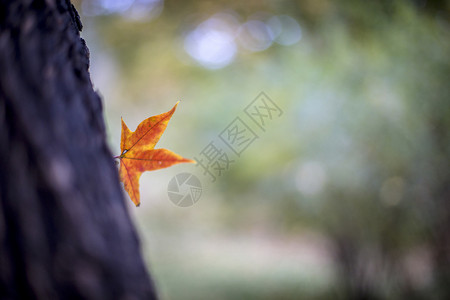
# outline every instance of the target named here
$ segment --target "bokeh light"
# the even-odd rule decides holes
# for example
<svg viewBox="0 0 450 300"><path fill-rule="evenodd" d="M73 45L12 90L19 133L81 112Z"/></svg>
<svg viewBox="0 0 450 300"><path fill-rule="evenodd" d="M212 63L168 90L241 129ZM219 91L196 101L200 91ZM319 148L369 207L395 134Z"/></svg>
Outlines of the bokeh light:
<svg viewBox="0 0 450 300"><path fill-rule="evenodd" d="M158 16L162 12L164 1L162 0L94 0L90 1L82 1L82 10L83 14L90 16L106 15L111 14L120 14L126 18L137 20L149 20Z"/></svg>
<svg viewBox="0 0 450 300"><path fill-rule="evenodd" d="M298 22L293 18L289 16L285 15L278 16L274 16L269 19L268 22L269 27L274 36L276 43L287 46L292 45L300 41L302 35L302 31L300 26Z"/></svg>
<svg viewBox="0 0 450 300"><path fill-rule="evenodd" d="M246 49L252 51L261 51L266 49L272 45L273 39L273 34L271 30L264 22L257 20L250 20L242 25L239 30L238 36L240 44Z"/></svg>
<svg viewBox="0 0 450 300"><path fill-rule="evenodd" d="M200 24L185 37L185 48L189 55L204 67L212 69L222 68L232 62L236 54L237 48L234 39L235 34L233 27L234 24L230 24L230 15L218 14Z"/></svg>

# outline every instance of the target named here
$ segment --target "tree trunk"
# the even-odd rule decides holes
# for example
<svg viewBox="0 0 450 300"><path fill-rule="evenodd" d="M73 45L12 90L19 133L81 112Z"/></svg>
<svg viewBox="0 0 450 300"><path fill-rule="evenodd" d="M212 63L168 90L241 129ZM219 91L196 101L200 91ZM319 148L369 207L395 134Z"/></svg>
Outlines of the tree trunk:
<svg viewBox="0 0 450 300"><path fill-rule="evenodd" d="M88 70L89 52L79 33L81 26L79 16L69 0L0 0L0 299L155 299L155 292L141 255L138 237L126 209L115 163L107 146L100 98L93 90Z"/></svg>

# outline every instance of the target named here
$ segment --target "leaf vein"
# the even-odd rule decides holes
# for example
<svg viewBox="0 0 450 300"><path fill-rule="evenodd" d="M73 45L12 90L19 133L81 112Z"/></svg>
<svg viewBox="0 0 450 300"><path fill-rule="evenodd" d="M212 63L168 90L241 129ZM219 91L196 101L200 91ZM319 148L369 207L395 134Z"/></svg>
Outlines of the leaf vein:
<svg viewBox="0 0 450 300"><path fill-rule="evenodd" d="M127 167L125 163L123 162L122 162L125 168L127 175L128 179L130 183L131 188L133 192L134 200L136 200L137 199L135 193L135 192L132 181L130 178L129 172Z"/></svg>
<svg viewBox="0 0 450 300"><path fill-rule="evenodd" d="M151 127L136 141L128 150L128 151L132 149L142 138L146 135L156 126L161 122L168 118L169 116L170 115L166 115L165 117L160 120Z"/></svg>

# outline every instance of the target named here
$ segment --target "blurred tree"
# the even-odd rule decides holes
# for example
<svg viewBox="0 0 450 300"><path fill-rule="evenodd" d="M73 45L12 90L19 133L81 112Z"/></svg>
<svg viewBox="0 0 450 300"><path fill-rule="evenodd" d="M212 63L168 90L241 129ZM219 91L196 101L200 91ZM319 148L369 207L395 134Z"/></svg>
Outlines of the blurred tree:
<svg viewBox="0 0 450 300"><path fill-rule="evenodd" d="M138 238L126 210L112 156L107 146L100 98L93 90L88 71L89 63L88 50L80 36L81 24L78 14L69 1L34 1L28 0L6 1L0 1L0 240L0 299L155 299L155 293L140 252Z"/></svg>

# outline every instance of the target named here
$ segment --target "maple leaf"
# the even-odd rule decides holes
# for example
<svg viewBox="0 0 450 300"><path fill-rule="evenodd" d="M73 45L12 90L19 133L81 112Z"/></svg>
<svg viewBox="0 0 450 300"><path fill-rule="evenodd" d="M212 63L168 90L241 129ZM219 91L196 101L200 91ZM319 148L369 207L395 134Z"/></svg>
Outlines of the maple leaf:
<svg viewBox="0 0 450 300"><path fill-rule="evenodd" d="M170 119L175 111L178 101L170 111L146 119L140 123L134 132L130 130L122 119L121 148L121 155L117 157L120 161L120 178L123 183L126 191L136 206L140 206L139 179L143 172L165 168L180 163L195 163L195 161L184 158L166 149L153 149L164 132Z"/></svg>

